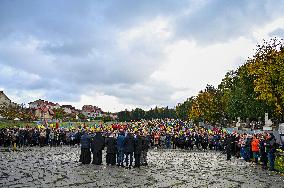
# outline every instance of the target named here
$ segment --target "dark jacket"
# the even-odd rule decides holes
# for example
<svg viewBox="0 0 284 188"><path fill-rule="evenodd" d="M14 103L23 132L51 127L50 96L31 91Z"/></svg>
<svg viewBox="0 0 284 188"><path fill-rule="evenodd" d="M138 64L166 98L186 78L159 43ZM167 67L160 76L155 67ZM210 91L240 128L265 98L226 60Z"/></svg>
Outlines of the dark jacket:
<svg viewBox="0 0 284 188"><path fill-rule="evenodd" d="M105 141L104 137L102 136L101 132L97 132L95 136L92 138L91 147L92 152L96 152L100 151L104 149Z"/></svg>
<svg viewBox="0 0 284 188"><path fill-rule="evenodd" d="M151 140L150 136L144 137L146 136L142 136L142 151L148 151L150 144L150 138Z"/></svg>
<svg viewBox="0 0 284 188"><path fill-rule="evenodd" d="M134 140L134 154L141 154L142 150L142 137L138 135Z"/></svg>
<svg viewBox="0 0 284 188"><path fill-rule="evenodd" d="M81 148L84 149L90 149L91 137L87 134L85 134L81 136Z"/></svg>
<svg viewBox="0 0 284 188"><path fill-rule="evenodd" d="M227 151L231 151L232 150L233 142L234 144L234 139L231 135L227 135L226 140L225 138L226 149Z"/></svg>
<svg viewBox="0 0 284 188"><path fill-rule="evenodd" d="M114 154L117 153L117 142L115 138L113 137L108 137L106 140L106 146L107 148L106 153L110 153Z"/></svg>
<svg viewBox="0 0 284 188"><path fill-rule="evenodd" d="M124 152L127 153L133 153L134 151L134 138L132 134L127 134L126 138L125 136L124 145Z"/></svg>
<svg viewBox="0 0 284 188"><path fill-rule="evenodd" d="M266 145L265 140L260 140L259 146L260 154L262 158L267 156L267 154L265 148L265 146L266 148L265 143Z"/></svg>
<svg viewBox="0 0 284 188"><path fill-rule="evenodd" d="M266 152L271 155L274 155L276 151L277 147L276 140L274 136L274 134L270 139L266 141Z"/></svg>

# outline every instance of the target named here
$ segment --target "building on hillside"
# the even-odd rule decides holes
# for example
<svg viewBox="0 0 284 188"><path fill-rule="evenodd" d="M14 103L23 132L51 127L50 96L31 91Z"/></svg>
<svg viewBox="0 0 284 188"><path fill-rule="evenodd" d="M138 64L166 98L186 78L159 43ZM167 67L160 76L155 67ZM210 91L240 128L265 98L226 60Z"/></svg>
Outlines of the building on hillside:
<svg viewBox="0 0 284 188"><path fill-rule="evenodd" d="M92 119L98 117L102 117L103 113L103 111L99 107L91 105L84 105L82 108L82 114L86 116L87 118Z"/></svg>
<svg viewBox="0 0 284 188"><path fill-rule="evenodd" d="M29 107L32 111L36 119L41 120L52 120L55 114L53 110L56 109L60 108L60 105L57 103L52 103L54 102L45 101L40 99L29 103Z"/></svg>
<svg viewBox="0 0 284 188"><path fill-rule="evenodd" d="M36 119L41 120L52 120L54 115L55 115L53 111L53 110L46 106L40 106L42 107L33 108L32 111Z"/></svg>
<svg viewBox="0 0 284 188"><path fill-rule="evenodd" d="M29 108L33 109L44 106L47 106L48 108L54 110L52 109L56 109L60 108L60 105L58 103L54 103L52 102L46 101L39 99L33 102L30 102L29 104Z"/></svg>
<svg viewBox="0 0 284 188"><path fill-rule="evenodd" d="M3 91L0 91L0 106L2 106L11 105L16 106L17 104L13 102L7 97Z"/></svg>
<svg viewBox="0 0 284 188"><path fill-rule="evenodd" d="M62 105L61 107L67 115L68 114L76 113L77 109L76 111L76 108L71 105Z"/></svg>

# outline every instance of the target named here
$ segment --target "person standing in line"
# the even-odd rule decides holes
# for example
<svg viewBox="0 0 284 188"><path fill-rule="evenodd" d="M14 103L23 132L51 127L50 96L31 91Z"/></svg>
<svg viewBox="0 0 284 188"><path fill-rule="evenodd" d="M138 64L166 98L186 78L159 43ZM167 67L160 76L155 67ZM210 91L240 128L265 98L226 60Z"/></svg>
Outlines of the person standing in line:
<svg viewBox="0 0 284 188"><path fill-rule="evenodd" d="M51 130L50 134L49 135L49 141L50 147L54 146L55 145L54 136L54 130Z"/></svg>
<svg viewBox="0 0 284 188"><path fill-rule="evenodd" d="M226 146L227 161L231 160L231 156L232 154L231 151L232 153L233 141L233 137L231 135L227 135L226 138L225 142Z"/></svg>
<svg viewBox="0 0 284 188"><path fill-rule="evenodd" d="M140 168L141 163L140 162L141 155L142 151L142 139L140 135L140 133L138 130L135 135L134 144L134 153L135 163L134 167L136 168Z"/></svg>
<svg viewBox="0 0 284 188"><path fill-rule="evenodd" d="M260 145L259 143L260 148L259 146L260 152L260 158L262 163L262 167L263 169L267 169L267 165L268 161L267 154L265 147L266 147L266 141L263 135L260 140Z"/></svg>
<svg viewBox="0 0 284 188"><path fill-rule="evenodd" d="M91 154L90 149L91 137L86 133L88 132L84 132L81 138L81 153L79 162L82 162L82 164L90 164L91 160Z"/></svg>
<svg viewBox="0 0 284 188"><path fill-rule="evenodd" d="M125 167L124 166L123 162L124 160L124 144L125 138L124 131L121 129L118 135L117 140L117 153L118 151L117 158L117 166Z"/></svg>
<svg viewBox="0 0 284 188"><path fill-rule="evenodd" d="M41 130L40 133L40 145L42 148L45 144L46 137L46 133L45 130Z"/></svg>
<svg viewBox="0 0 284 188"><path fill-rule="evenodd" d="M92 164L99 165L103 164L102 163L102 150L104 149L105 141L104 137L103 137L101 132L100 131L99 129L98 131L93 138L91 144L91 148L93 155L93 160Z"/></svg>
<svg viewBox="0 0 284 188"><path fill-rule="evenodd" d="M166 140L165 138L166 142L166 148L169 149L170 149L171 145L171 136L169 132L167 130L166 135Z"/></svg>
<svg viewBox="0 0 284 188"><path fill-rule="evenodd" d="M259 140L255 134L253 137L253 139L251 143L252 150L253 154L254 161L257 165L258 164L259 150Z"/></svg>
<svg viewBox="0 0 284 188"><path fill-rule="evenodd" d="M126 163L126 168L131 169L131 168L133 161L134 144L134 138L132 133L128 133L125 138L124 147L124 149L126 157L125 159Z"/></svg>
<svg viewBox="0 0 284 188"><path fill-rule="evenodd" d="M274 166L275 160L276 144L276 140L274 135L272 134L274 133L269 133L271 134L268 134L267 142L266 143L266 148L267 156L269 163L269 167L270 165L269 169L272 171L276 170L275 169Z"/></svg>
<svg viewBox="0 0 284 188"><path fill-rule="evenodd" d="M148 165L147 160L147 156L148 150L150 146L150 139L151 139L149 135L148 136L147 132L144 132L142 136L142 147L141 158L140 162L142 166L146 166Z"/></svg>
<svg viewBox="0 0 284 188"><path fill-rule="evenodd" d="M106 157L106 164L109 165L114 165L116 164L116 160L117 146L117 141L114 137L114 134L112 133L111 132L109 136L106 140L106 148L107 146L106 154L107 152Z"/></svg>

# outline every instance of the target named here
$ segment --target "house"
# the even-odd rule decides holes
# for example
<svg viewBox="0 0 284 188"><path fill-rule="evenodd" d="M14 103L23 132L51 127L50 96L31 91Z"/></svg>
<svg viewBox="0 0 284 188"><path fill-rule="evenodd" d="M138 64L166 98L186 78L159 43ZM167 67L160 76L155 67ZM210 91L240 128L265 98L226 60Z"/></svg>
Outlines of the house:
<svg viewBox="0 0 284 188"><path fill-rule="evenodd" d="M103 112L100 107L99 109L97 106L89 105L84 105L82 108L82 114L86 116L86 117L90 119L98 117L102 117L103 113Z"/></svg>
<svg viewBox="0 0 284 188"><path fill-rule="evenodd" d="M36 119L45 120L49 120L53 119L54 114L53 110L46 106L40 106L42 107L38 107L33 109L34 113Z"/></svg>
<svg viewBox="0 0 284 188"><path fill-rule="evenodd" d="M48 101L44 101L44 100L39 99L33 102L27 103L29 104L29 108L34 109L42 106L46 106L50 109L56 109L60 108L60 105L57 103L53 103Z"/></svg>
<svg viewBox="0 0 284 188"><path fill-rule="evenodd" d="M3 91L0 91L0 108L2 106L11 105L16 106L17 104L13 102L7 97Z"/></svg>
<svg viewBox="0 0 284 188"><path fill-rule="evenodd" d="M71 114L76 113L77 109L76 111L76 108L71 105L62 105L61 107L64 111L66 114Z"/></svg>
<svg viewBox="0 0 284 188"><path fill-rule="evenodd" d="M36 119L45 120L51 120L55 114L53 110L61 107L60 106L57 102L56 104L48 101L45 101L40 99L29 103L29 107L32 111Z"/></svg>

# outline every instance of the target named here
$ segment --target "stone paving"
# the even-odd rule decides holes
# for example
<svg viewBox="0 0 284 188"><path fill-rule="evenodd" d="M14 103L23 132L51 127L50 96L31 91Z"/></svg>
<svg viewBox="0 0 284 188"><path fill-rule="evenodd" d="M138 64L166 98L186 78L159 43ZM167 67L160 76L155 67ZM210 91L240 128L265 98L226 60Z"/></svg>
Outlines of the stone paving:
<svg viewBox="0 0 284 188"><path fill-rule="evenodd" d="M262 170L259 166L255 166L240 159L233 158L232 161L226 161L225 156L211 151L207 152L172 150L153 150L149 151L149 166L138 169L126 169L113 166L108 166L104 165L96 166L91 164L87 165L83 165L78 162L78 157L80 152L80 148L64 146L55 148L46 147L42 148L26 148L21 151L13 152L0 152L1 161L0 162L0 187L276 187L284 187L284 177L278 173Z"/></svg>

